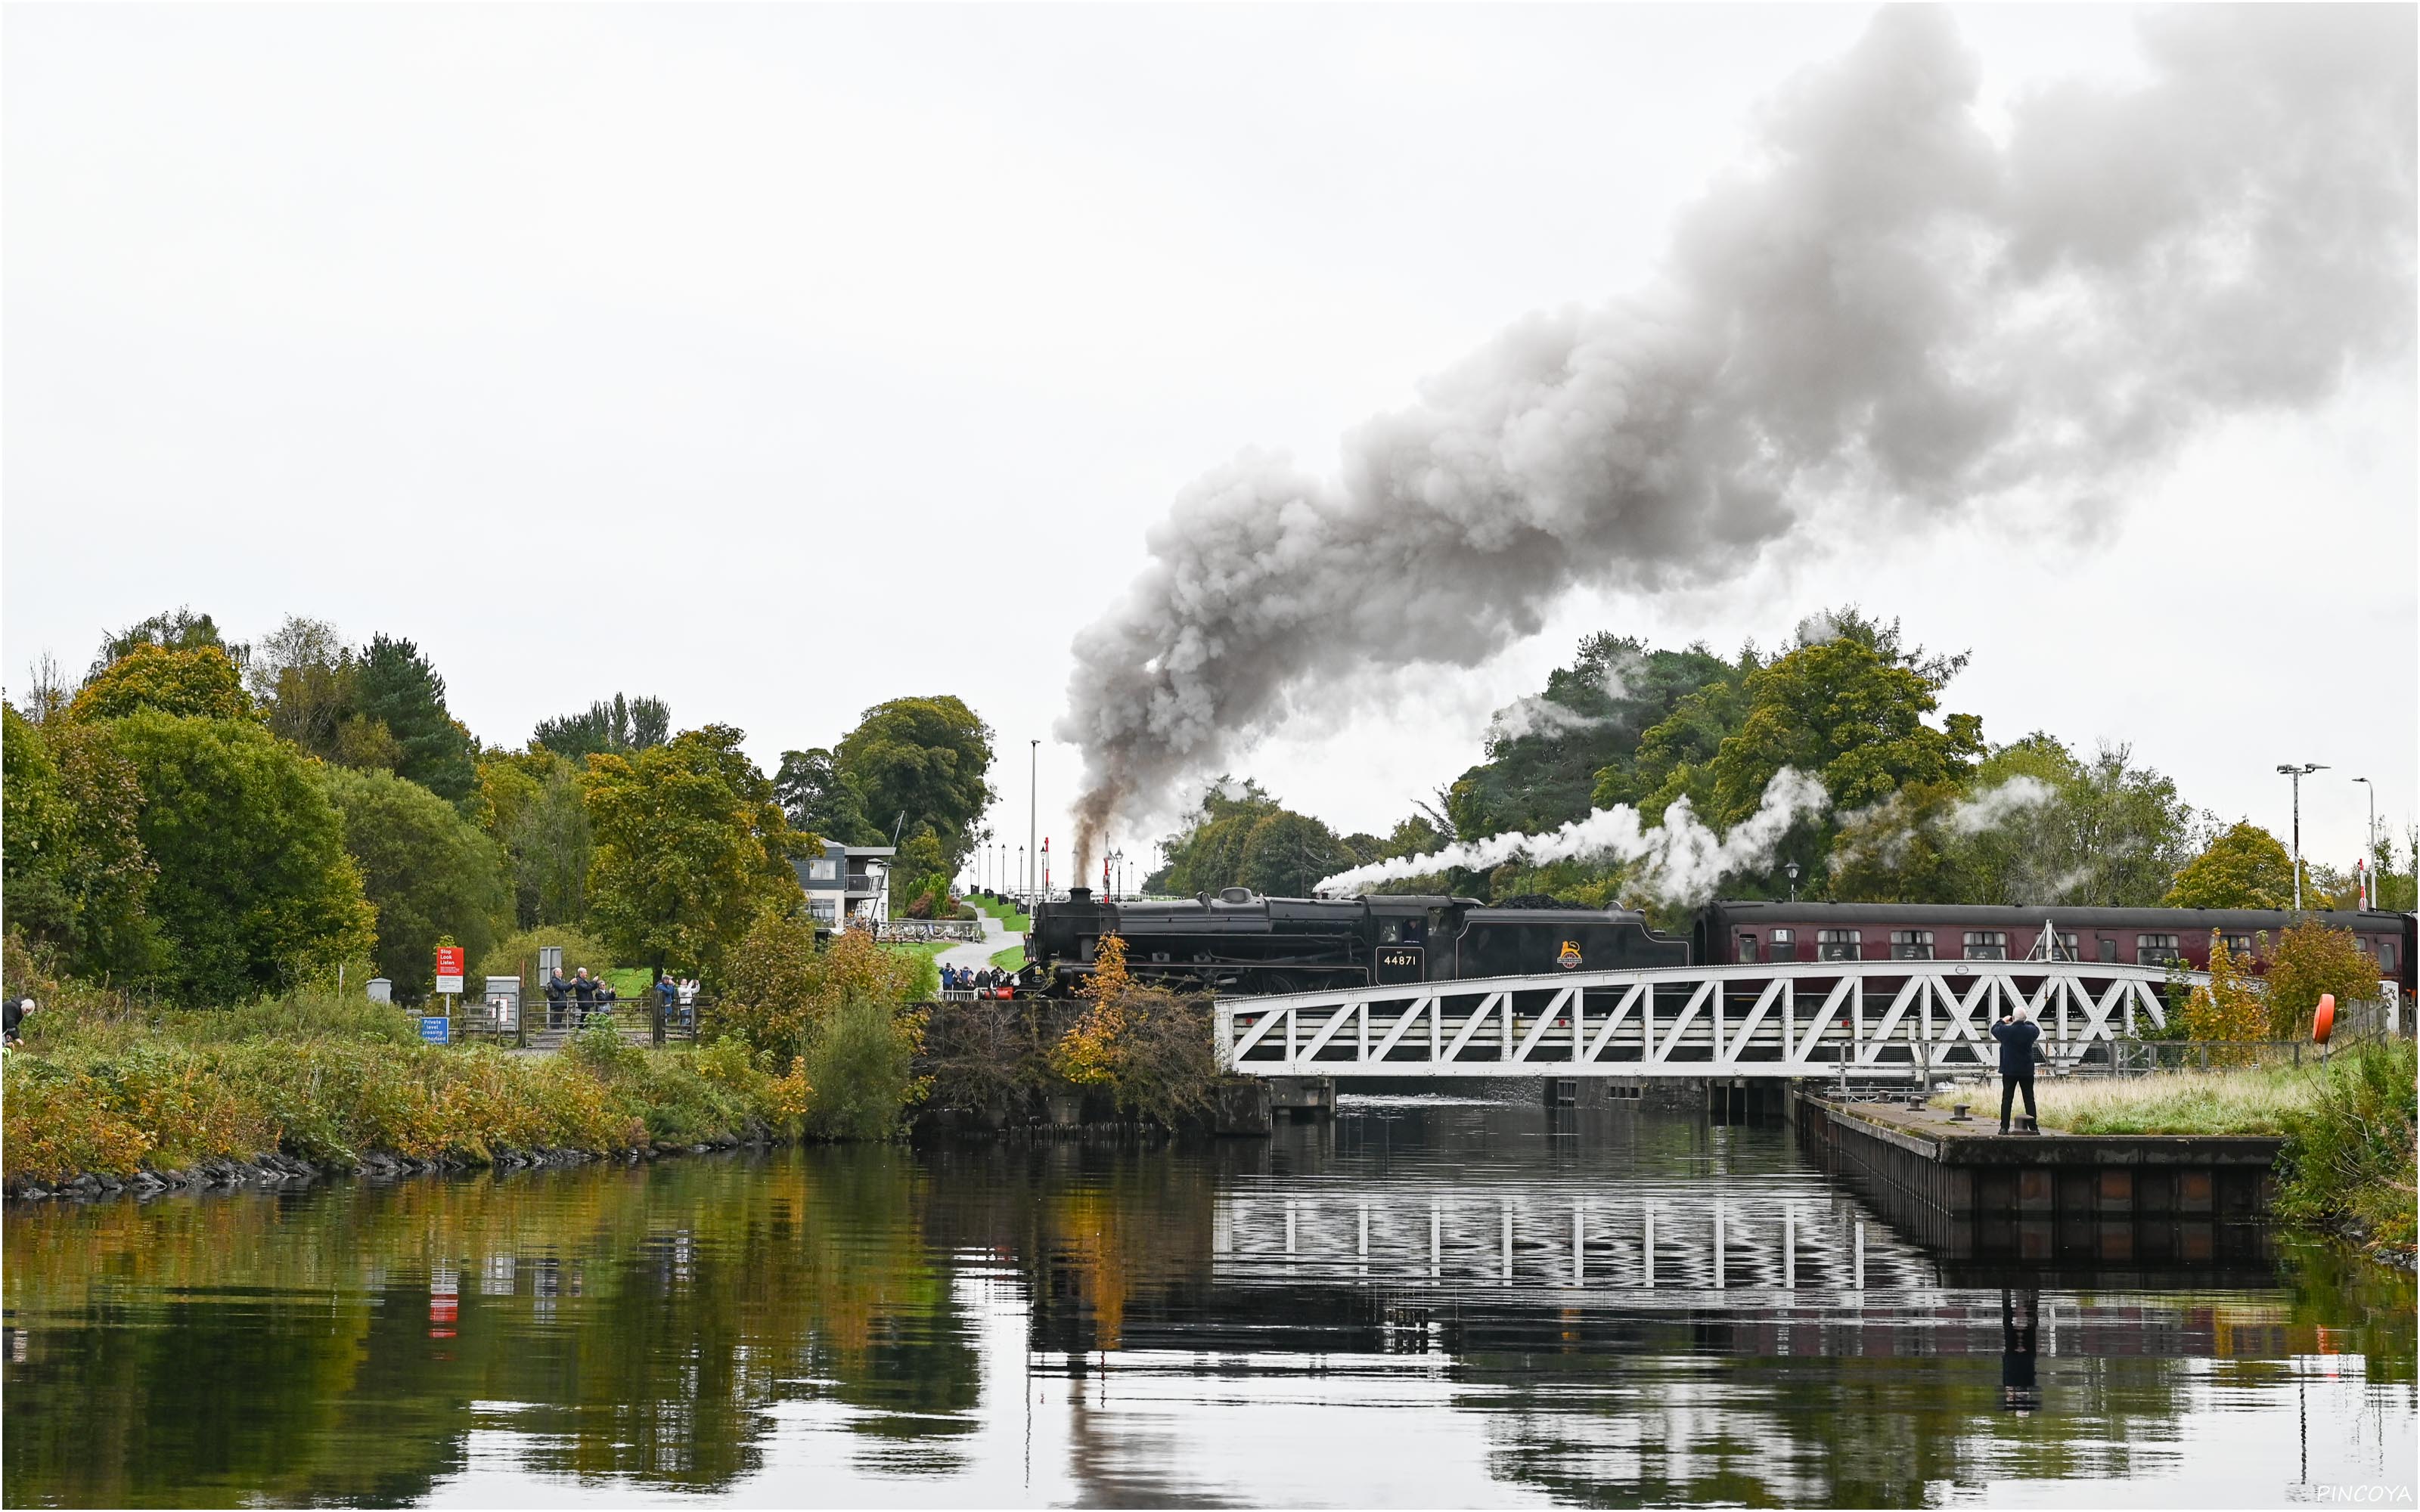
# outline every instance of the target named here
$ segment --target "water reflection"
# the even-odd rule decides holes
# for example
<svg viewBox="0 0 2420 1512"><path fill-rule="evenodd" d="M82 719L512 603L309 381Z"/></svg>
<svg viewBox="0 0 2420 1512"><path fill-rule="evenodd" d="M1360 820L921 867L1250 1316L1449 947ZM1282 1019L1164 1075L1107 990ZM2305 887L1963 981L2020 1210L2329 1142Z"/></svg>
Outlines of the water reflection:
<svg viewBox="0 0 2420 1512"><path fill-rule="evenodd" d="M1559 1502L1615 1505L1705 1499L1903 1505L2017 1485L2104 1502L2117 1477L2210 1504L2273 1501L2318 1482L2409 1482L2413 1446L2412 1284L2296 1246L2237 1269L2100 1277L2048 1268L1981 1278L1947 1269L1797 1154L1788 1131L1646 1115L1382 1098L1351 1103L1339 1121L1184 1152L1077 1147L814 1150L382 1187L11 1209L7 1227L4 1497L9 1504L472 1500L693 1490L814 1503Z"/></svg>

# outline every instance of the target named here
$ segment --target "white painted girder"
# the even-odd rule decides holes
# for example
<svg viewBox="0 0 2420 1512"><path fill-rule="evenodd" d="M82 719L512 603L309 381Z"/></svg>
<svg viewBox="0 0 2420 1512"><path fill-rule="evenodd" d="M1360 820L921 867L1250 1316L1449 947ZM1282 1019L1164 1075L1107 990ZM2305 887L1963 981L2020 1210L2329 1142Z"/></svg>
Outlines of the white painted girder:
<svg viewBox="0 0 2420 1512"><path fill-rule="evenodd" d="M2006 1007L2023 1006L2042 1029L2041 1050L2053 1065L2073 1064L2093 1045L2133 1032L2138 1013L2164 1026L2165 968L2068 962L1880 961L1717 966L1490 979L1224 999L1215 1006L1219 1053L1229 1069L1251 1075L1395 1076L1810 1077L1838 1073L1844 1049L1852 1072L1868 1078L1995 1067L1997 1047L1988 1028ZM1869 984L1888 1001L1879 1017L1866 1011ZM1799 997L1821 1001L1802 1026Z"/></svg>

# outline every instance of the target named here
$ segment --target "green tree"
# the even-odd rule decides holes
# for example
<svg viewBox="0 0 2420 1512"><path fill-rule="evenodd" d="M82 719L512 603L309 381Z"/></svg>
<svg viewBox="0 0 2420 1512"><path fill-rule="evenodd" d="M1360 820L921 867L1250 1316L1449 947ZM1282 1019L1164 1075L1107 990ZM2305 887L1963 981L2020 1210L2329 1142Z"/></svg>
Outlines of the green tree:
<svg viewBox="0 0 2420 1512"><path fill-rule="evenodd" d="M1239 881L1258 893L1275 896L1306 896L1320 879L1354 865L1354 859L1325 824L1310 816L1284 810L1259 818L1253 825L1246 840Z"/></svg>
<svg viewBox="0 0 2420 1512"><path fill-rule="evenodd" d="M884 838L929 824L941 844L950 872L955 873L971 847L975 824L996 796L985 779L993 757L992 730L954 695L892 700L870 709L834 751L834 765L861 798L863 814Z"/></svg>
<svg viewBox="0 0 2420 1512"><path fill-rule="evenodd" d="M501 926L512 923L511 902L504 881L504 856L495 843L429 790L384 772L360 772L322 765L318 775L343 821L344 847L360 870L365 894L377 910L375 961L404 1001L418 1000L432 987L435 948L442 936L464 949L469 973L477 975Z"/></svg>
<svg viewBox="0 0 2420 1512"><path fill-rule="evenodd" d="M797 908L804 900L791 859L816 842L790 829L765 777L739 750L740 731L711 724L644 751L589 757L584 789L596 843L587 887L590 926L628 959L715 977L764 907Z"/></svg>
<svg viewBox="0 0 2420 1512"><path fill-rule="evenodd" d="M920 826L899 849L893 869L891 900L893 917L927 918L945 916L950 876L940 841L929 826Z"/></svg>
<svg viewBox="0 0 2420 1512"><path fill-rule="evenodd" d="M793 827L848 844L875 845L888 839L888 832L876 830L866 819L862 796L837 765L832 751L822 748L784 751L774 780L774 791Z"/></svg>
<svg viewBox="0 0 2420 1512"><path fill-rule="evenodd" d="M1869 646L1847 637L1801 648L1749 674L1745 684L1749 708L1740 730L1727 738L1704 770L1709 803L1702 811L1710 821L1726 829L1755 813L1767 783L1783 765L1818 775L1838 809L1852 810L1881 801L1909 784L1962 780L1983 751L1979 720L1971 715L1950 714L1940 730L1924 722L1937 708L1936 686L1912 668L1894 665Z"/></svg>
<svg viewBox="0 0 2420 1512"><path fill-rule="evenodd" d="M2189 852L2195 818L2164 775L2133 765L2127 747L2103 747L2090 763L2079 762L2058 740L2038 733L1993 751L1965 782L1914 783L1882 803L1843 817L1828 858L1830 896L1840 901L1993 903L2015 905L2153 906L2164 893Z"/></svg>
<svg viewBox="0 0 2420 1512"><path fill-rule="evenodd" d="M139 646L151 646L173 650L218 649L233 663L240 667L248 659L248 645L225 641L209 614L196 614L187 606L176 609L163 611L116 632L106 634L88 675L96 676Z"/></svg>
<svg viewBox="0 0 2420 1512"><path fill-rule="evenodd" d="M2280 910L2293 907L2294 877L2291 858L2283 845L2269 831L2241 821L2221 834L2181 869L2163 902L2166 906Z"/></svg>
<svg viewBox="0 0 2420 1512"><path fill-rule="evenodd" d="M475 808L482 828L504 848L517 918L523 928L545 924L581 926L586 918L586 884L595 848L582 782L584 765L543 750L492 755L479 762Z"/></svg>
<svg viewBox="0 0 2420 1512"><path fill-rule="evenodd" d="M1188 894L1242 885L1244 855L1253 825L1265 817L1284 810L1255 780L1222 775L1207 784L1199 804L1182 819L1183 828L1159 842L1168 865L1146 880L1146 887Z"/></svg>
<svg viewBox="0 0 2420 1512"><path fill-rule="evenodd" d="M119 717L148 708L167 715L221 719L250 719L256 713L236 665L215 645L179 650L140 642L98 672L70 700L66 712L70 721L84 722Z"/></svg>
<svg viewBox="0 0 2420 1512"><path fill-rule="evenodd" d="M355 712L361 719L382 725L399 749L393 767L396 775L419 783L451 802L460 803L470 797L475 779L476 743L447 710L444 682L411 640L377 634L361 658L355 679Z"/></svg>
<svg viewBox="0 0 2420 1512"><path fill-rule="evenodd" d="M1470 835L1551 828L1586 815L1598 784L1628 782L1643 733L1672 715L1683 700L1730 672L1726 663L1699 643L1680 652L1650 648L1640 640L1599 632L1581 640L1573 664L1552 671L1543 694L1527 697L1497 712L1487 733L1486 761L1466 770L1450 788L1447 803L1456 828Z"/></svg>
<svg viewBox="0 0 2420 1512"><path fill-rule="evenodd" d="M306 756L251 721L180 718L147 710L106 726L109 752L132 767L143 794L137 834L158 871L147 900L166 949L157 978L171 994L189 1002L230 1004L330 975L337 964L365 959L375 937L375 917L355 865L343 847L343 825Z"/></svg>
<svg viewBox="0 0 2420 1512"><path fill-rule="evenodd" d="M576 759L591 754L629 752L661 745L669 738L671 726L670 706L662 700L647 696L632 697L617 692L611 701L596 701L586 712L540 721L533 734L531 743L561 756Z"/></svg>
<svg viewBox="0 0 2420 1512"><path fill-rule="evenodd" d="M0 722L5 722L5 773L0 776L0 854L6 854L0 893L5 893L9 927L51 950L69 973L92 979L140 980L157 965L158 929L144 906L156 869L142 846L138 826L142 792L133 769L108 750L105 728L58 724L48 731L23 718L13 707L0 707Z"/></svg>

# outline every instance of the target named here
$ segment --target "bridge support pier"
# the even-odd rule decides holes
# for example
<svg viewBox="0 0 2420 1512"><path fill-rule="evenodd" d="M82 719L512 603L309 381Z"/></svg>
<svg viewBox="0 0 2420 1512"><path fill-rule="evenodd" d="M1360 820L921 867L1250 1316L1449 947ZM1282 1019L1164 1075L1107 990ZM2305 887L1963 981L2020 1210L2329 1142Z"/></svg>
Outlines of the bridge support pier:
<svg viewBox="0 0 2420 1512"><path fill-rule="evenodd" d="M1336 1085L1334 1077L1268 1077L1272 1112L1299 1119L1333 1119L1336 1110Z"/></svg>

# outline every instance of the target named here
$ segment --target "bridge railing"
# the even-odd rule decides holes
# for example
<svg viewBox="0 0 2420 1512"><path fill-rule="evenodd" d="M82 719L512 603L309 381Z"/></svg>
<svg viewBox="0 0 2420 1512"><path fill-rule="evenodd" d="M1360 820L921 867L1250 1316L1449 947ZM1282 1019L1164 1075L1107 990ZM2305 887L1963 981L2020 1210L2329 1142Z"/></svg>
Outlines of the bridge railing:
<svg viewBox="0 0 2420 1512"><path fill-rule="evenodd" d="M1219 1054L1229 1070L1254 1075L1467 1077L1522 1075L1816 1077L1835 1074L1922 1081L1997 1066L1997 1046L1989 1026L2014 1007L2040 1025L2043 1057L2060 1069L2110 1059L2118 1041L2165 1027L2165 989L2208 979L2159 968L2086 962L1875 962L1744 965L1588 973L1356 988L1220 1001L1216 1007Z"/></svg>

